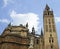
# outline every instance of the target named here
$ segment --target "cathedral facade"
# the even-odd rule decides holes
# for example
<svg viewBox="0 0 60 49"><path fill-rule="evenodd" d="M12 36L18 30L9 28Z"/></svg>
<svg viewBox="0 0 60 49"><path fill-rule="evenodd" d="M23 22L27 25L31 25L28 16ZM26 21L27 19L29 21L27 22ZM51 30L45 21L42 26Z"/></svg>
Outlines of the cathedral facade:
<svg viewBox="0 0 60 49"><path fill-rule="evenodd" d="M47 4L43 13L43 23L44 29L43 29L45 31L42 31L42 29L41 30L41 35L37 34L36 35L35 29L36 28L32 27L32 32L29 32L28 26L28 22L24 27L21 23L19 26L12 26L10 23L0 36L0 49L59 49L58 42L57 34L56 29L55 22L54 21L54 17L53 10L52 12Z"/></svg>

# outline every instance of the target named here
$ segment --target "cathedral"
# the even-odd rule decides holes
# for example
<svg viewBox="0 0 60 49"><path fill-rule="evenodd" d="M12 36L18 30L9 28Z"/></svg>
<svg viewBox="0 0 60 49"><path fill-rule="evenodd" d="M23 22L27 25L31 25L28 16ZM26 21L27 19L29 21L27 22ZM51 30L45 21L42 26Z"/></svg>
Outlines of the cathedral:
<svg viewBox="0 0 60 49"><path fill-rule="evenodd" d="M56 29L56 28L54 20L54 15L52 9L51 11L49 7L47 4L43 12L43 23L44 29L42 30L41 28L41 35L37 34L36 33L35 29L36 28L32 27L32 31L30 32L28 28L29 24L28 26L28 22L25 26L21 24L18 26L12 26L11 23L8 25L0 36L0 49L59 49L58 42L57 34Z"/></svg>

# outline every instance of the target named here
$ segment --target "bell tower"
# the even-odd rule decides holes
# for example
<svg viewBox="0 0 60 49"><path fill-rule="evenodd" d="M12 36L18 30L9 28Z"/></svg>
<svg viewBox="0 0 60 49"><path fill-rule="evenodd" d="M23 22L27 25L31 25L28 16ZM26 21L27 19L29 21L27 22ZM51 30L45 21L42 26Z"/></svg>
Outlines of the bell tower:
<svg viewBox="0 0 60 49"><path fill-rule="evenodd" d="M58 42L57 34L56 29L55 22L54 21L54 17L53 10L52 12L47 4L46 6L43 14L43 18L44 30L44 48L47 49L59 49Z"/></svg>

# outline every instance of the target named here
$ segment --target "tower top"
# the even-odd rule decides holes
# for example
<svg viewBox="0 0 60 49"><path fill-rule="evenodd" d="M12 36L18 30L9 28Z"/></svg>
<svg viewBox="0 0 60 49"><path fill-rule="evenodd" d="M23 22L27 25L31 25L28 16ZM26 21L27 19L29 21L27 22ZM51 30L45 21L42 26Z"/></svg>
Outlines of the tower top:
<svg viewBox="0 0 60 49"><path fill-rule="evenodd" d="M50 8L46 3L45 11L46 9L47 11L51 9Z"/></svg>

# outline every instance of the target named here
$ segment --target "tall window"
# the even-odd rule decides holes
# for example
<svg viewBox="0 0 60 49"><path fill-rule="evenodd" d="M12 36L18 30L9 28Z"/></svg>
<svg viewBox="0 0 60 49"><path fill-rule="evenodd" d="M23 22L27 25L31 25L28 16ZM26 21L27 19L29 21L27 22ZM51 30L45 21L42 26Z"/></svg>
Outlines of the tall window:
<svg viewBox="0 0 60 49"><path fill-rule="evenodd" d="M48 25L46 25L46 32L48 32Z"/></svg>
<svg viewBox="0 0 60 49"><path fill-rule="evenodd" d="M49 11L48 14L49 16Z"/></svg>
<svg viewBox="0 0 60 49"><path fill-rule="evenodd" d="M36 43L39 44L39 40L37 38Z"/></svg>
<svg viewBox="0 0 60 49"><path fill-rule="evenodd" d="M49 32L52 32L52 29L50 27Z"/></svg>
<svg viewBox="0 0 60 49"><path fill-rule="evenodd" d="M52 37L52 34L50 34L50 37Z"/></svg>
<svg viewBox="0 0 60 49"><path fill-rule="evenodd" d="M49 43L51 43L51 39L49 37Z"/></svg>
<svg viewBox="0 0 60 49"><path fill-rule="evenodd" d="M50 19L48 19L48 23L51 24Z"/></svg>
<svg viewBox="0 0 60 49"><path fill-rule="evenodd" d="M53 45L51 45L51 49L53 49Z"/></svg>
<svg viewBox="0 0 60 49"><path fill-rule="evenodd" d="M52 29L50 24L49 27L49 32L52 32Z"/></svg>
<svg viewBox="0 0 60 49"><path fill-rule="evenodd" d="M51 29L51 25L49 25L50 30Z"/></svg>
<svg viewBox="0 0 60 49"><path fill-rule="evenodd" d="M46 23L47 25L47 19L45 19Z"/></svg>
<svg viewBox="0 0 60 49"><path fill-rule="evenodd" d="M49 43L53 43L54 41L54 40L51 34L50 33L49 42Z"/></svg>
<svg viewBox="0 0 60 49"><path fill-rule="evenodd" d="M53 32L57 31L55 29L55 25L53 25Z"/></svg>
<svg viewBox="0 0 60 49"><path fill-rule="evenodd" d="M52 23L54 24L54 19L52 19Z"/></svg>

